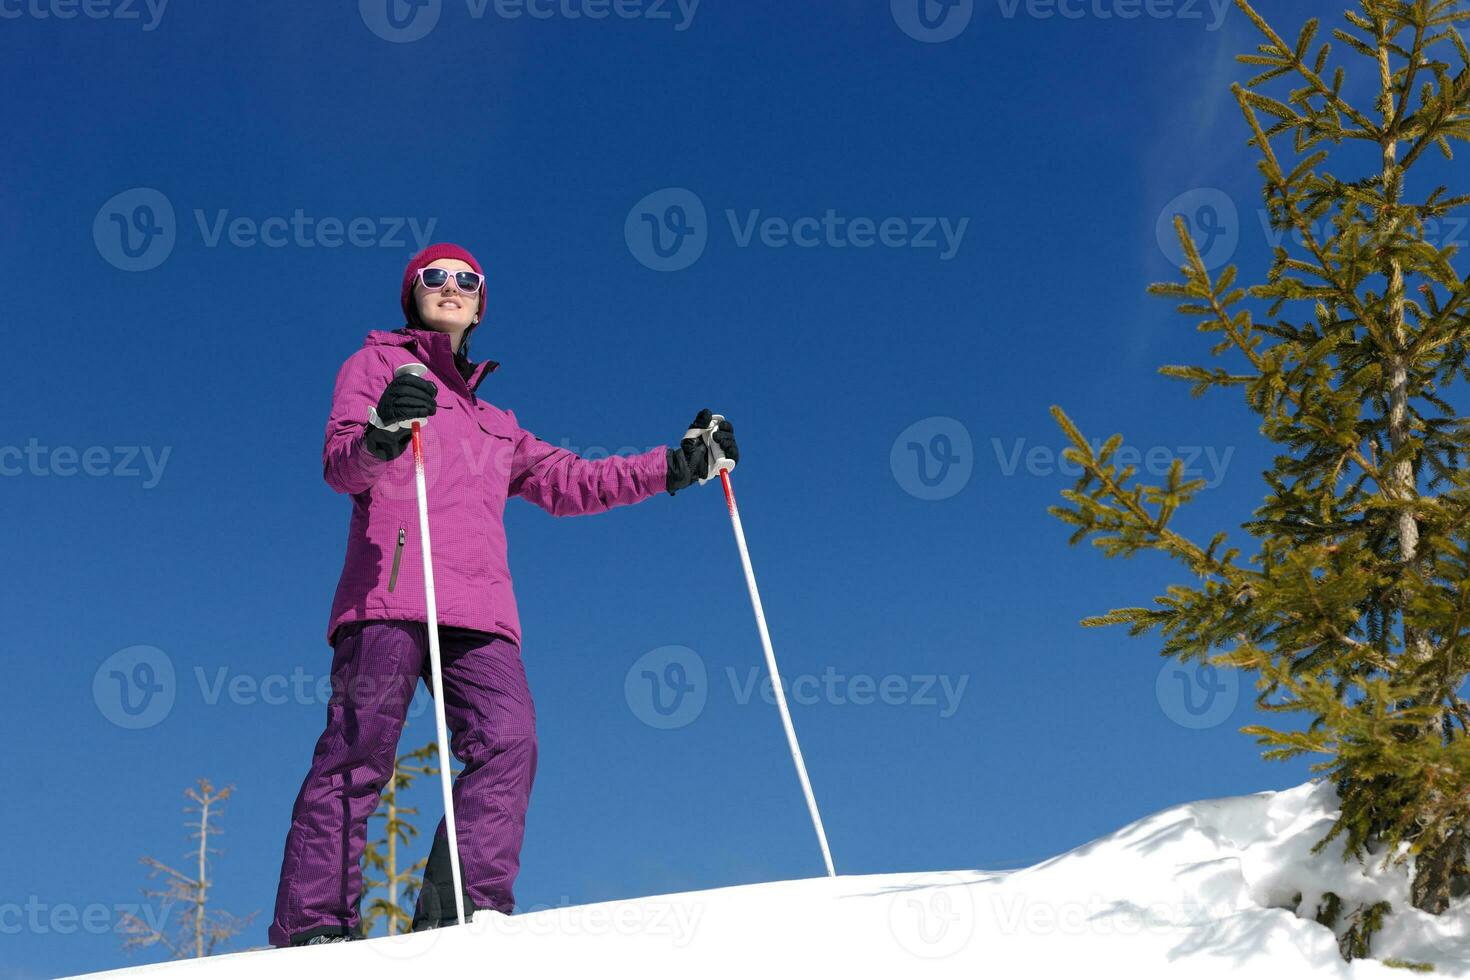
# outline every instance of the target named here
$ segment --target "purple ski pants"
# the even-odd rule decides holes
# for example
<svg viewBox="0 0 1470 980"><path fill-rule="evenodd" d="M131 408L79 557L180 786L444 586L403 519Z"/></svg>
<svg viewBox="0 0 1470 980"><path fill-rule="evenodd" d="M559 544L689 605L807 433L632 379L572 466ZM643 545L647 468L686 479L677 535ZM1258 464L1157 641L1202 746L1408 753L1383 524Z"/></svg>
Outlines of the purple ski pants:
<svg viewBox="0 0 1470 980"><path fill-rule="evenodd" d="M426 624L407 621L369 621L342 626L335 641L327 721L293 808L269 940L276 947L321 933L354 933L358 930L362 859L370 817L393 770L400 733L420 676L433 694ZM445 710L452 753L465 765L452 788L465 889L474 907L511 912L527 807L536 769L535 715L518 646L507 637L475 631L440 628Z"/></svg>

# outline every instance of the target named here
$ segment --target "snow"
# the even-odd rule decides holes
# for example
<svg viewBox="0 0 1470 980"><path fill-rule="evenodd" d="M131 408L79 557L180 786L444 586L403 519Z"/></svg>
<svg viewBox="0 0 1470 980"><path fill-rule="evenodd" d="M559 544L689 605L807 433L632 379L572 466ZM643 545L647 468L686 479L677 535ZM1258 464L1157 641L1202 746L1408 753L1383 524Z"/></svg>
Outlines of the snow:
<svg viewBox="0 0 1470 980"><path fill-rule="evenodd" d="M1331 785L1309 783L1289 790L1192 803L1161 811L1105 837L1027 869L842 876L758 884L537 911L509 917L485 912L464 927L336 945L250 952L115 971L101 976L205 977L212 979L346 975L358 980L402 975L406 967L425 966L445 976L490 970L503 976L780 977L814 970L828 976L1080 977L1102 973L1138 980L1155 977L1364 978L1412 976L1380 961L1391 958L1436 965L1435 976L1470 977L1470 898L1461 898L1445 916L1432 917L1409 907L1407 868L1342 861L1340 844L1311 853L1330 825L1337 802ZM1328 890L1342 897L1346 912L1356 904L1389 900L1394 908L1374 942L1374 960L1342 961L1333 931L1314 922L1316 907Z"/></svg>

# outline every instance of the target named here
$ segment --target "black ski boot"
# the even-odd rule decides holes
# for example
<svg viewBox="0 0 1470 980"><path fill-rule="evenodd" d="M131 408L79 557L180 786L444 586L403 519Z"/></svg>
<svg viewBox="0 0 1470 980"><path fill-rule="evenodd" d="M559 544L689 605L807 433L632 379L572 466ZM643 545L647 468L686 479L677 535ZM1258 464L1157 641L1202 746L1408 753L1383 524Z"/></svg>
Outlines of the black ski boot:
<svg viewBox="0 0 1470 980"><path fill-rule="evenodd" d="M423 878L416 905L411 931L416 932L459 924L454 898L453 874L449 856L447 835L436 835L430 854L426 862ZM467 922L476 909L467 891L461 893Z"/></svg>

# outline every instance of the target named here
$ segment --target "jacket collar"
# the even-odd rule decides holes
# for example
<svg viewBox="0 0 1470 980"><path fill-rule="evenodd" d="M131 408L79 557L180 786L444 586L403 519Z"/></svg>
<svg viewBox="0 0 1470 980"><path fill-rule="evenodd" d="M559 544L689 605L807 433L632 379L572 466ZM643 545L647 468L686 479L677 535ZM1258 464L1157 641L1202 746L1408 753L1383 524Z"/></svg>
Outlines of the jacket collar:
<svg viewBox="0 0 1470 980"><path fill-rule="evenodd" d="M449 347L448 335L440 332L407 327L389 331L370 331L365 340L365 345L374 344L415 349L423 361L443 377L457 379L463 382L472 396L483 379L499 367L499 362L492 360L474 363L467 381L459 371L456 357Z"/></svg>

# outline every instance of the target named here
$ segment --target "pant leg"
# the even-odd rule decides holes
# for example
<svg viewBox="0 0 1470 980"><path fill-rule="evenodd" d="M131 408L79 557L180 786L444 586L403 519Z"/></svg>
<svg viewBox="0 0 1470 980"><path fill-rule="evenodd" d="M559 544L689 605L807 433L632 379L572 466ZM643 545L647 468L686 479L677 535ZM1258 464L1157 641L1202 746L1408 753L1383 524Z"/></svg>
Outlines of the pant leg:
<svg viewBox="0 0 1470 980"><path fill-rule="evenodd" d="M518 873L527 810L537 762L534 708L518 646L507 638L490 634L454 633L441 633L445 679L445 708L452 750L465 767L454 783L453 791L466 909L494 909L510 914L514 907L513 883ZM426 928L455 921L454 895L445 822L440 820L416 908L414 928Z"/></svg>
<svg viewBox="0 0 1470 980"><path fill-rule="evenodd" d="M325 728L316 745L311 765L294 803L291 824L286 841L273 920L267 934L271 944L278 947L319 933L355 933L360 929L361 861L366 842L368 819L378 806L380 793L391 775L399 737L426 655L423 623L376 621L343 628L335 645L331 671L332 691Z"/></svg>

